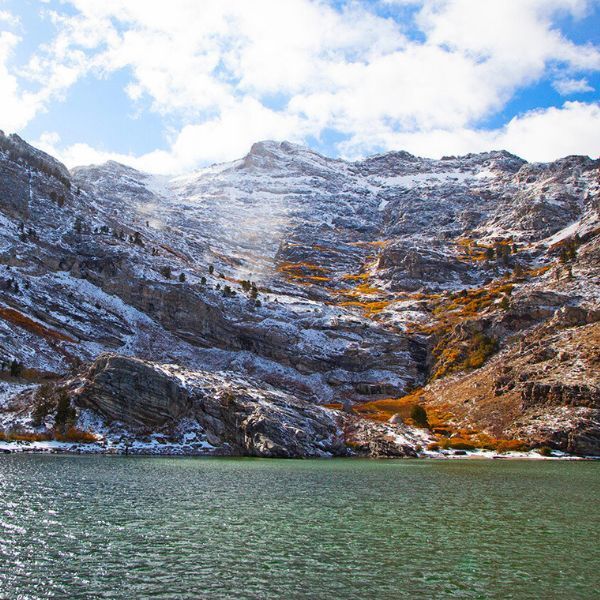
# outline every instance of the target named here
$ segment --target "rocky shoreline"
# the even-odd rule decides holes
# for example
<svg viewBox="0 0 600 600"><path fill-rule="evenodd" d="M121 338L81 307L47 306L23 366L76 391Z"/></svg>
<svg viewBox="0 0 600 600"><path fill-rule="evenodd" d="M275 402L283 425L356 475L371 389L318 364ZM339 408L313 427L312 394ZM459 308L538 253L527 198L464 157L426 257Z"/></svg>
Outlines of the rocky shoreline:
<svg viewBox="0 0 600 600"><path fill-rule="evenodd" d="M57 455L94 455L111 456L211 458L262 458L254 456L222 453L217 449L211 452L184 445L164 445L163 447L139 442L126 447L117 445L109 447L97 444L73 444L61 442L49 441L47 442L0 442L0 454L34 454ZM437 452L429 451L411 456L367 456L355 454L349 454L345 456L289 457L285 460L334 460L338 459L401 460L411 459L428 460L522 460L581 461L600 460L600 456L582 456L556 452L549 456L534 451L497 453L490 451L466 451L456 450Z"/></svg>

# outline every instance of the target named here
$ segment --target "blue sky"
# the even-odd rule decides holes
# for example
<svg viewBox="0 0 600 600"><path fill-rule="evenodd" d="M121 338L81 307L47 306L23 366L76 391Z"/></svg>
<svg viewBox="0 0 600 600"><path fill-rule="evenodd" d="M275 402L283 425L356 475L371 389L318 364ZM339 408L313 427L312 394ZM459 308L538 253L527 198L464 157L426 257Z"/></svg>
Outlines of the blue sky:
<svg viewBox="0 0 600 600"><path fill-rule="evenodd" d="M402 149L430 157L505 148L530 160L551 160L573 152L597 157L600 152L600 2L596 0L252 0L47 0L0 0L0 129L17 133L62 159L69 166L114 159L148 171L174 173L242 156L259 139L286 139L312 147L327 155L354 159L377 152Z"/></svg>

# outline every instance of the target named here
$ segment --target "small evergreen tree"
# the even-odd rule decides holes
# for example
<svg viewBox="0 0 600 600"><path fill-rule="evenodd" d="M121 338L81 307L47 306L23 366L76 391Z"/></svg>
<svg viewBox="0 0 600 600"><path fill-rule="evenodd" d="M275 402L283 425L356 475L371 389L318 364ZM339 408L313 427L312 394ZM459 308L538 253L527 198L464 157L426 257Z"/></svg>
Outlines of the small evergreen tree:
<svg viewBox="0 0 600 600"><path fill-rule="evenodd" d="M55 425L56 429L63 431L74 423L76 416L75 409L71 406L70 399L66 391L62 389L58 399L55 417Z"/></svg>
<svg viewBox="0 0 600 600"><path fill-rule="evenodd" d="M184 272L180 273L179 278L178 278L181 283L182 281L182 283L186 281L186 276Z"/></svg>
<svg viewBox="0 0 600 600"><path fill-rule="evenodd" d="M410 417L416 425L420 427L429 428L429 424L426 409L422 406L417 404L413 406L410 412Z"/></svg>
<svg viewBox="0 0 600 600"><path fill-rule="evenodd" d="M39 427L50 412L53 407L53 403L51 395L52 389L51 385L47 383L43 383L36 393L34 399L34 408L32 412L32 423L34 427Z"/></svg>
<svg viewBox="0 0 600 600"><path fill-rule="evenodd" d="M209 274L211 274L211 276L214 272L214 266L211 264L208 269Z"/></svg>
<svg viewBox="0 0 600 600"><path fill-rule="evenodd" d="M10 369L10 373L12 377L19 377L22 375L24 368L23 369L23 364L16 359L11 360Z"/></svg>

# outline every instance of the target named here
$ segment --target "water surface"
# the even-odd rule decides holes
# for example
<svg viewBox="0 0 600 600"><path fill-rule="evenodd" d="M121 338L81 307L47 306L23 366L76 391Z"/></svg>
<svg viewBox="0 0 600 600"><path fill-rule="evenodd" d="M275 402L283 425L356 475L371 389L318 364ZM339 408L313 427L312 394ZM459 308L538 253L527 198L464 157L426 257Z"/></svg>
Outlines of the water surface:
<svg viewBox="0 0 600 600"><path fill-rule="evenodd" d="M333 599L358 598L443 598L600 599L600 464L586 462L514 461L334 460L296 461L249 459L207 459L9 455L0 457L0 599L35 598L287 598Z"/></svg>

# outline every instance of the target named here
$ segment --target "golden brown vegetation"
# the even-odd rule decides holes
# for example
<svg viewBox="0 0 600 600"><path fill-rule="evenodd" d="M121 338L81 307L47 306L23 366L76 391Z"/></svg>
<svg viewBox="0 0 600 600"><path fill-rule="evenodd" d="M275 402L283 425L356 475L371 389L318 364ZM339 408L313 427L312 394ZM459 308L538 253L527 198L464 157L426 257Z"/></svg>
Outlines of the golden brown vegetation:
<svg viewBox="0 0 600 600"><path fill-rule="evenodd" d="M58 341L64 341L72 343L77 341L67 335L47 327L14 309L5 307L0 307L0 318L24 329L35 335L51 340Z"/></svg>
<svg viewBox="0 0 600 600"><path fill-rule="evenodd" d="M58 441L65 442L86 444L91 443L97 443L97 437L93 434L89 432L81 430L75 427L70 427L64 432L60 432L58 431L54 432L54 438Z"/></svg>
<svg viewBox="0 0 600 600"><path fill-rule="evenodd" d="M81 430L75 427L71 427L63 432L58 431L40 432L27 432L16 430L0 431L0 441L11 442L20 442L27 443L56 440L61 442L78 443L85 444L98 442L96 435L89 432Z"/></svg>
<svg viewBox="0 0 600 600"><path fill-rule="evenodd" d="M480 333L476 334L464 341L457 342L449 337L443 337L434 348L432 352L437 362L438 367L431 377L431 381L437 379L446 375L462 371L476 369L482 366L488 358L494 354L497 350L498 344L495 339Z"/></svg>

